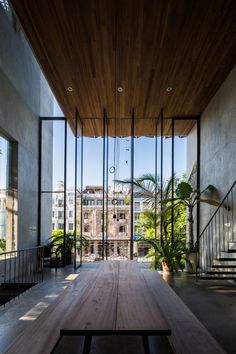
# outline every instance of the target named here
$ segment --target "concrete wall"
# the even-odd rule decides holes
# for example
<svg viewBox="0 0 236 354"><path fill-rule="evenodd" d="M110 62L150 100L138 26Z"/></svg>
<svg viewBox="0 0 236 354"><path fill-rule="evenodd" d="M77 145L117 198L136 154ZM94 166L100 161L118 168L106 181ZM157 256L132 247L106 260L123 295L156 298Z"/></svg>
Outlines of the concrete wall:
<svg viewBox="0 0 236 354"><path fill-rule="evenodd" d="M236 179L236 107L236 67L235 67L222 85L201 116L201 157L200 161L201 169L200 180L201 186L201 190L210 184L214 185L217 190L215 197L222 199ZM201 204L201 220L200 229L202 230L207 223L210 217L216 208Z"/></svg>
<svg viewBox="0 0 236 354"><path fill-rule="evenodd" d="M18 248L30 247L36 245L37 239L38 191L38 151L39 121L38 117L41 115L53 115L53 96L27 43L21 31L14 28L0 5L0 115L0 131L7 133L8 136L18 142ZM51 179L51 173L49 169L48 174L49 181ZM51 130L48 134L52 134Z"/></svg>

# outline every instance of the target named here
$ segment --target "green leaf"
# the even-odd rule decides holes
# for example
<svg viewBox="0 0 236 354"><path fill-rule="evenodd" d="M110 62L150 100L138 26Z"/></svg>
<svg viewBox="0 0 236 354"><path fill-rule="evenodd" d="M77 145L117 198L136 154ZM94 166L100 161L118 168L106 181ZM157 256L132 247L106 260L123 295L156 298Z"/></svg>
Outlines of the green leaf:
<svg viewBox="0 0 236 354"><path fill-rule="evenodd" d="M193 191L193 189L189 183L185 182L181 182L178 186L176 192L177 197L181 198L182 199L189 199Z"/></svg>

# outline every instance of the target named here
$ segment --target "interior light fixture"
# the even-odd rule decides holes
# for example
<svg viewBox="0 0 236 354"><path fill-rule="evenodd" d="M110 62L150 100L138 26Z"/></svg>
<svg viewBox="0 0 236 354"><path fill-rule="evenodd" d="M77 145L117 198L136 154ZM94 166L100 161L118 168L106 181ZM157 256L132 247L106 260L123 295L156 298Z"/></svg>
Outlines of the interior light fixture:
<svg viewBox="0 0 236 354"><path fill-rule="evenodd" d="M123 88L122 87L118 87L117 90L120 94L121 93L123 92Z"/></svg>
<svg viewBox="0 0 236 354"><path fill-rule="evenodd" d="M67 91L70 92L74 91L73 90L73 89L70 85L68 88L67 86Z"/></svg>
<svg viewBox="0 0 236 354"><path fill-rule="evenodd" d="M174 89L171 87L167 87L166 90L168 92L170 92Z"/></svg>

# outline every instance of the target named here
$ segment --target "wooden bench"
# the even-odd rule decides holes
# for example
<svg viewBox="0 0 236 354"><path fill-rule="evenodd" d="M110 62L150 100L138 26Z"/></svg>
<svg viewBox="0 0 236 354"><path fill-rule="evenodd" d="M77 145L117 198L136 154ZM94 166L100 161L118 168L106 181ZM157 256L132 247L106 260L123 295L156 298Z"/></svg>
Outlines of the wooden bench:
<svg viewBox="0 0 236 354"><path fill-rule="evenodd" d="M89 353L92 335L128 334L142 336L145 352L149 352L148 335L161 335L168 336L175 353L190 354L220 354L224 353L218 344L203 326L165 282L157 272L141 268L136 262L128 261L102 262L97 270L83 270L80 275L39 317L30 327L20 335L6 353L26 353L41 354L51 353L62 337L66 335L85 335L84 353Z"/></svg>

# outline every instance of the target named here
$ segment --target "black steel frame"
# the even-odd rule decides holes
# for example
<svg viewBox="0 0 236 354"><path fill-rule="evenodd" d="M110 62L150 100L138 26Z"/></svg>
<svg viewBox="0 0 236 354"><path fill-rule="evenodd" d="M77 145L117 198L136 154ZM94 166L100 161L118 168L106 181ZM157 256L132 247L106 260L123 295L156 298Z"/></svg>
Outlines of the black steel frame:
<svg viewBox="0 0 236 354"><path fill-rule="evenodd" d="M75 181L75 191L74 220L75 225L74 246L74 270L82 265L82 248L83 226L83 136L83 126L79 117L78 109L76 110L75 121ZM64 154L64 233L64 250L65 250L66 220L66 199L67 165L67 119L63 117L41 117L39 121L39 167L38 190L38 245L41 245L41 196L45 193L59 193L54 191L42 190L41 186L42 174L42 130L44 121L65 121ZM109 134L107 114L104 108L103 115L103 193L102 216L102 223L103 227L102 234L102 259L107 259L108 229L108 178L109 138ZM174 117L172 120L172 127L171 167L172 189L171 188L172 199L174 196L174 171L175 147L174 143L175 133L175 122L178 120L195 120L197 124L197 188L200 188L200 117ZM134 109L132 109L131 130L131 141L130 145L131 149L130 155L131 159L131 198L130 243L130 259L133 259L134 222L134 187L133 183L134 179L134 140L135 118ZM79 121L81 126L80 165L81 163L80 176L81 200L80 211L80 240L81 244L80 251L80 262L78 266L76 262L76 244L77 222L77 175L78 171L77 167L78 161L78 125ZM157 146L158 124L160 120L160 137L161 141L160 152L160 200L163 200L163 152L164 122L163 109L161 109L158 119L156 119L155 136L155 178L157 182L157 158L158 148ZM199 229L200 209L198 204L197 209L197 240L199 240ZM174 240L174 210L172 207L172 218L171 235L172 243ZM163 221L161 215L160 226L160 241L163 245ZM157 184L155 190L155 215L157 211ZM157 238L157 228L155 219L155 238ZM65 251L63 256L63 263L65 266ZM164 209L161 202L160 210Z"/></svg>

